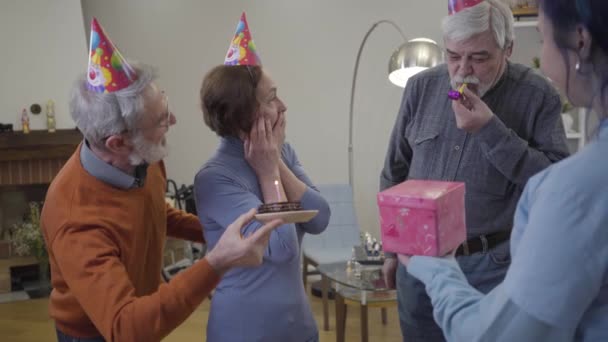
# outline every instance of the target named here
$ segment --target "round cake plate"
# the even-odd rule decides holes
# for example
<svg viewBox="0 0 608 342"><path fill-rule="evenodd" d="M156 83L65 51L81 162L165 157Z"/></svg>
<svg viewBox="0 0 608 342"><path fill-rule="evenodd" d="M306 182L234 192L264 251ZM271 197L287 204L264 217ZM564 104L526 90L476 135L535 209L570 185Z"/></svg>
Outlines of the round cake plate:
<svg viewBox="0 0 608 342"><path fill-rule="evenodd" d="M255 217L258 221L266 223L272 220L277 219L282 219L284 223L301 223L308 222L318 214L318 210L299 210L297 211L288 211L271 213L257 214L256 213Z"/></svg>

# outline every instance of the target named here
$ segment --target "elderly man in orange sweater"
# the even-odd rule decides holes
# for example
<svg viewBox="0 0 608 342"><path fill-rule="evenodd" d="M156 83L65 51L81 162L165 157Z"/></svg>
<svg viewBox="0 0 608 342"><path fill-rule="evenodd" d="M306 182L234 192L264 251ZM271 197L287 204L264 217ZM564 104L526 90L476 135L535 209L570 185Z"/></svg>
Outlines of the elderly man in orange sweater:
<svg viewBox="0 0 608 342"><path fill-rule="evenodd" d="M166 174L162 159L167 153L165 133L176 120L168 105L168 100L153 81L155 76L150 67L143 65L132 67L121 55L94 18L91 26L91 48L87 75L77 82L73 91L70 105L71 115L86 138L50 185L42 213L42 228L50 259L53 290L50 299L50 315L56 321L58 341L159 341L186 319L218 283L222 274L232 267L259 266L271 231L279 225L280 221L272 222L249 237L241 237L241 227L253 218L253 209L233 223L206 257L164 284L160 277L163 248L167 235L203 243L202 228L197 217L171 208L164 201Z"/></svg>

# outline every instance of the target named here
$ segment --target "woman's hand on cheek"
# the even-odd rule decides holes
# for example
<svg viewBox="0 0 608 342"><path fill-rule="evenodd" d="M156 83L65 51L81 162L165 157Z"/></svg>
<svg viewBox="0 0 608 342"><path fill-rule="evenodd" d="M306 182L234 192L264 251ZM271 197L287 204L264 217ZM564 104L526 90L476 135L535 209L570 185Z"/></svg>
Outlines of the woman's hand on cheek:
<svg viewBox="0 0 608 342"><path fill-rule="evenodd" d="M285 141L286 133L286 119L284 113L279 113L276 121L272 129L273 135L277 143L279 155L281 154L281 150L283 145Z"/></svg>
<svg viewBox="0 0 608 342"><path fill-rule="evenodd" d="M244 150L246 160L259 178L264 177L278 177L278 166L280 150L277 140L275 138L271 123L267 118L259 117L254 123L250 132L244 143Z"/></svg>

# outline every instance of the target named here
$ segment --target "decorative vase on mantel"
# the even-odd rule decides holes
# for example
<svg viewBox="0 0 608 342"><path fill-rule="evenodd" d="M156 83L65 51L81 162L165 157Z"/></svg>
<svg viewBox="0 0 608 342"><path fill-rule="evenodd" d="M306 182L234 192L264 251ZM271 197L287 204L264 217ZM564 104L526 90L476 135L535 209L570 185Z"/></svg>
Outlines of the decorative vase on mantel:
<svg viewBox="0 0 608 342"><path fill-rule="evenodd" d="M46 108L47 124L47 128L49 133L54 133L56 130L55 109L55 104L53 100L49 100L47 103Z"/></svg>

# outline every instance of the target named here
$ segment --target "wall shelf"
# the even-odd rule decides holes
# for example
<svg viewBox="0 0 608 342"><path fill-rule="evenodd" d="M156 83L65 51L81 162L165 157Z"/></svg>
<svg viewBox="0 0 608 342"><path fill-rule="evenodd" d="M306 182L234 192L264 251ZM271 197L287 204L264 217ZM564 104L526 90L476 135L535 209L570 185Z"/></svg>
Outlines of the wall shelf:
<svg viewBox="0 0 608 342"><path fill-rule="evenodd" d="M528 17L534 17L538 16L538 7L534 6L526 6L524 7L512 8L512 12L515 18Z"/></svg>

